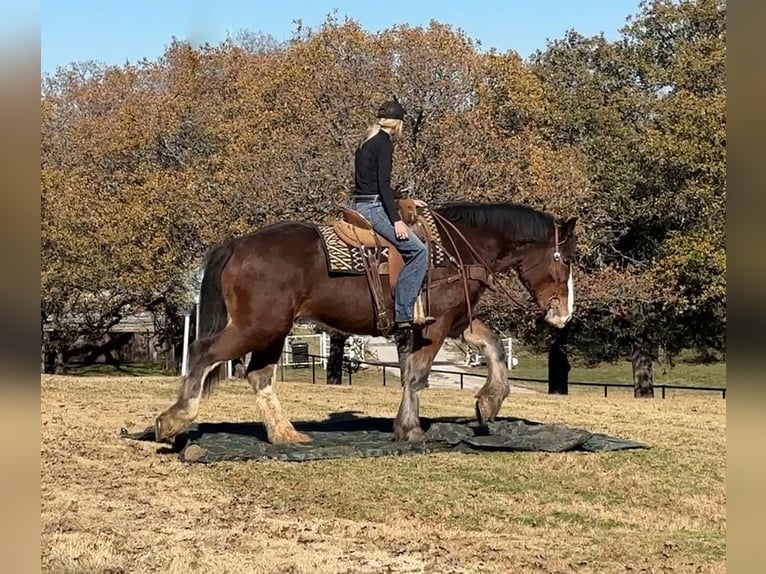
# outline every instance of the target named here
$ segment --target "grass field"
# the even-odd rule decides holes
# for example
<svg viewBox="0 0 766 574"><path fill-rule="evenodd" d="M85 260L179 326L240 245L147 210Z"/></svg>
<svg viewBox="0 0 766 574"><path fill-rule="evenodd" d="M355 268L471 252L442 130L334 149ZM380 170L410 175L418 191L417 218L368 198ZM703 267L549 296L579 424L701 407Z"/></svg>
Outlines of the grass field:
<svg viewBox="0 0 766 574"><path fill-rule="evenodd" d="M704 364L692 361L687 355L682 355L673 366L655 363L653 369L655 385L667 384L672 385L712 387L726 387L726 362ZM624 360L614 363L603 363L593 367L578 366L574 360L569 376L570 381L601 382L618 382L632 384L632 367L629 360ZM546 356L528 353L523 350L514 355L519 357L519 365L512 370L511 375L526 378L536 378L547 379L547 371L548 365Z"/></svg>
<svg viewBox="0 0 766 574"><path fill-rule="evenodd" d="M660 396L659 386L666 385L689 387L726 388L726 362L703 364L692 361L687 356L683 356L672 366L654 363L653 370L656 396ZM573 364L569 374L569 382L618 383L633 385L631 361L624 360L614 363L603 363L593 367L584 367ZM509 372L509 376L523 379L538 379L547 380L548 374L547 357L519 351L518 356L520 364ZM700 396L721 397L719 392L666 389L666 398L674 398L691 394ZM569 389L570 394L580 394L603 395L603 387L587 387L570 384ZM547 392L547 383L511 380L514 384L542 392ZM608 396L631 397L633 392L632 388L608 388ZM472 368L473 372L484 374L484 368Z"/></svg>
<svg viewBox="0 0 766 574"><path fill-rule="evenodd" d="M725 572L726 498L726 401L714 396L682 395L666 401L574 394L569 396L511 395L500 413L547 422L558 422L646 442L652 450L592 454L577 453L447 454L393 458L328 460L304 463L256 462L206 466L181 464L174 455L158 454L158 445L120 440L118 430L143 428L171 402L178 386L175 377L41 377L41 521L42 568L50 573L227 572L360 573L589 572ZM277 386L285 411L295 418L320 420L341 409L392 417L399 402L399 385L331 386L287 381ZM257 421L254 398L245 380L225 382L202 406L201 421ZM425 416L472 415L473 401L469 391L427 390L421 403Z"/></svg>

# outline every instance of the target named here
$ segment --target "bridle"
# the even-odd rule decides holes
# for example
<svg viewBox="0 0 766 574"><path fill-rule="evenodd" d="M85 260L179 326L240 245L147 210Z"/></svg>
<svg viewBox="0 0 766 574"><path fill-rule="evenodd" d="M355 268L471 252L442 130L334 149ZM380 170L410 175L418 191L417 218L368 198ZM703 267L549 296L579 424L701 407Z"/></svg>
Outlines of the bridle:
<svg viewBox="0 0 766 574"><path fill-rule="evenodd" d="M566 240L559 241L559 226L554 220L554 249L553 258L555 262L561 262L562 258L559 248ZM548 300L549 307L554 298L560 302L559 298L553 295L551 295Z"/></svg>
<svg viewBox="0 0 766 574"><path fill-rule="evenodd" d="M558 224L554 220L554 250L553 257L554 261L559 262L561 261L561 254L559 250L559 246L564 242L559 242L559 228Z"/></svg>
<svg viewBox="0 0 766 574"><path fill-rule="evenodd" d="M535 312L537 307L521 301L507 290L485 259L474 247L461 231L449 220L432 209L426 206L435 221L441 222L445 228L445 234L449 240L455 253L455 258L446 250L443 244L428 235L428 243L432 242L439 246L452 263L457 267L459 277L462 281L469 322L469 329L472 329L472 314L468 289L468 275L467 270L469 266L465 265L452 235L446 228L448 226L457 235L487 274L489 281L485 282L490 290L495 291L499 290L514 304L521 309L528 312ZM562 258L559 248L566 240L559 241L559 226L554 220L554 249L553 258L555 262L560 262ZM428 282L427 291L429 292L433 285L430 281L430 273ZM451 278L433 283L451 282ZM550 296L549 303L556 297ZM430 307L430 295L427 300Z"/></svg>

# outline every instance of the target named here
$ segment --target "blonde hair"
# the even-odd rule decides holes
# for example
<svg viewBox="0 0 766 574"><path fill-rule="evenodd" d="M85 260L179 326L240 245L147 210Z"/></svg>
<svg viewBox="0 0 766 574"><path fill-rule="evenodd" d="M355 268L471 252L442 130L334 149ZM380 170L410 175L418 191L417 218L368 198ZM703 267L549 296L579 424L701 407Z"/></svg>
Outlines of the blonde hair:
<svg viewBox="0 0 766 574"><path fill-rule="evenodd" d="M399 119L379 118L376 123L371 125L367 130L365 134L364 139L360 142L359 146L363 145L367 141L376 135L382 128L386 128L392 130L393 135L400 137L403 130L403 120Z"/></svg>

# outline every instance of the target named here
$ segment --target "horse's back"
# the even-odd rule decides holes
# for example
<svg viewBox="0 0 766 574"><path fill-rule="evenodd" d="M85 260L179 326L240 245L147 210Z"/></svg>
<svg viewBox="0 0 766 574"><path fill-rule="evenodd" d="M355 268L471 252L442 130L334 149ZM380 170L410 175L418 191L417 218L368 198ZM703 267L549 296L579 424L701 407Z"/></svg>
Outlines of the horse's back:
<svg viewBox="0 0 766 574"><path fill-rule="evenodd" d="M317 263L323 263L320 241L321 237L315 224L297 221L283 221L266 225L236 239L235 244L235 252L239 258L244 259L294 268L314 268Z"/></svg>
<svg viewBox="0 0 766 574"><path fill-rule="evenodd" d="M283 235L291 235L300 234L317 236L317 226L313 223L300 221L286 220L284 221L274 222L255 229L249 233L240 237L240 239L245 240L251 238L257 238L260 240L269 240L274 238L278 238Z"/></svg>

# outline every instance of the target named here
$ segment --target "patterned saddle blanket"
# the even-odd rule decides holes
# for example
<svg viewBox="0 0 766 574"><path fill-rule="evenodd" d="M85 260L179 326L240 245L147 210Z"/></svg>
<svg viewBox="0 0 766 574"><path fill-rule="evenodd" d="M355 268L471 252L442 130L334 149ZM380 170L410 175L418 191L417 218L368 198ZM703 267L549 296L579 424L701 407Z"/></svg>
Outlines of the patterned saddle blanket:
<svg viewBox="0 0 766 574"><path fill-rule="evenodd" d="M364 255L361 248L349 245L338 236L332 224L317 224L316 226L322 238L328 267L331 273L340 274L365 275ZM442 242L438 228L430 211L426 210L419 210L420 221L426 226L430 235L433 240L431 244L429 268L445 267L448 261L448 257L441 247ZM383 247L380 254L382 263L388 261L388 247Z"/></svg>

